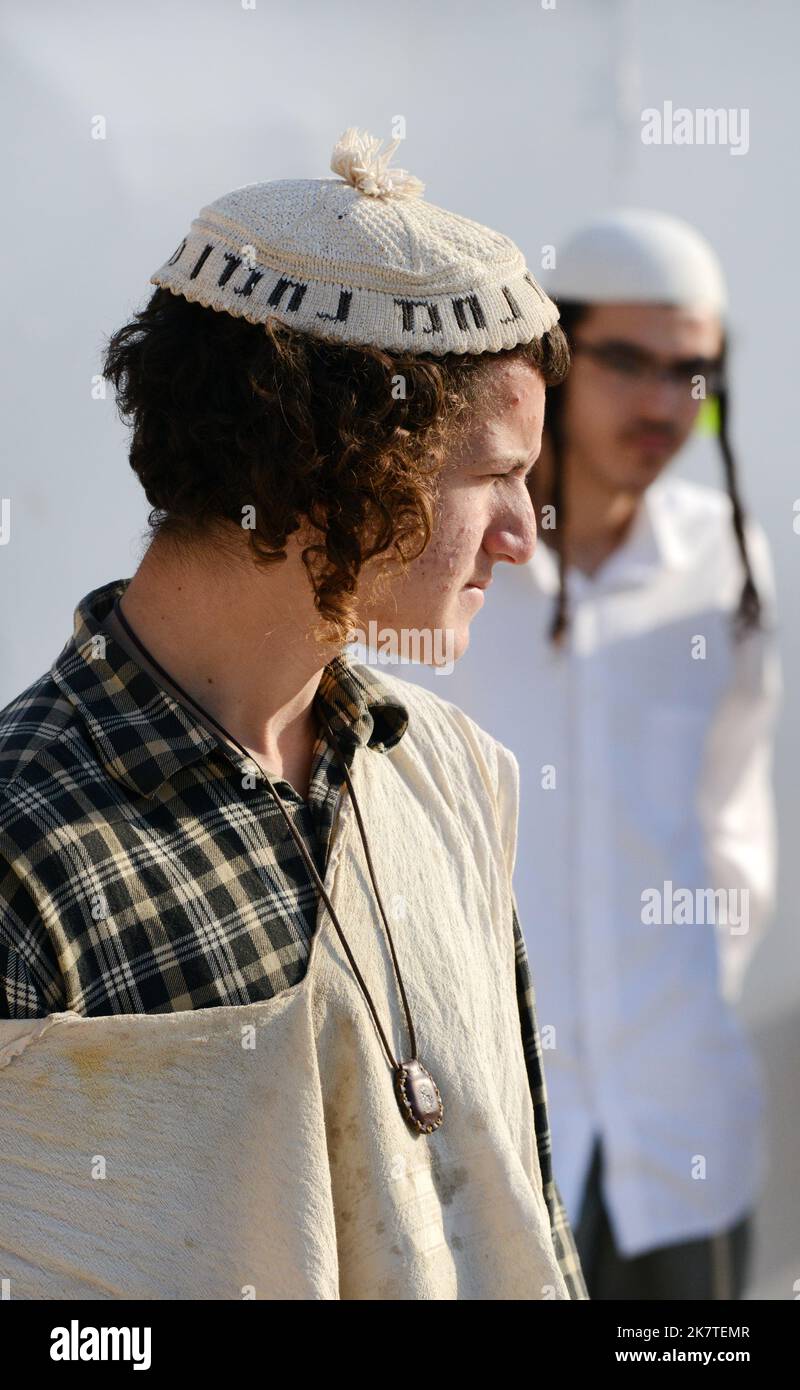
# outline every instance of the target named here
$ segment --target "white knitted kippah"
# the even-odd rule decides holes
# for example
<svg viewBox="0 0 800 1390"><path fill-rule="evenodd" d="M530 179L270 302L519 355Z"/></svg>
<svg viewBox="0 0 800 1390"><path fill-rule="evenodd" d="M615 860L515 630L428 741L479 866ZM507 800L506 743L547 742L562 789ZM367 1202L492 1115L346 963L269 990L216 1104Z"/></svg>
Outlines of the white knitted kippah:
<svg viewBox="0 0 800 1390"><path fill-rule="evenodd" d="M727 292L721 263L709 243L694 227L679 218L653 210L625 208L600 215L577 231L559 251L556 268L547 276L547 288L560 300L586 303L631 302L663 303L694 308L706 308L722 316L727 306Z"/></svg>
<svg viewBox="0 0 800 1390"><path fill-rule="evenodd" d="M203 208L172 256L150 277L152 283L204 305L261 324L271 317L328 341L413 353L494 352L539 338L556 323L560 313L527 269L521 250L506 236L423 200L421 182L404 170L387 167L399 139L381 155L379 140L350 127L334 147L331 168L342 177L313 180L280 180L244 185Z"/></svg>

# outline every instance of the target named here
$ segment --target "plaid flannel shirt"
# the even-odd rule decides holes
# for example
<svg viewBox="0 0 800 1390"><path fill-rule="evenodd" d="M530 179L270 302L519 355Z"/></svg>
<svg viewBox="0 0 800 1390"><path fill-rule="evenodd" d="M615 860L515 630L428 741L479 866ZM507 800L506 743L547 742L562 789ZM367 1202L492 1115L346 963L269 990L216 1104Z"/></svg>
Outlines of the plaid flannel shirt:
<svg viewBox="0 0 800 1390"><path fill-rule="evenodd" d="M75 609L73 635L51 668L0 713L0 1018L26 1018L69 1009L88 1017L130 1012L155 1013L256 1002L295 985L303 978L318 911L318 892L278 808L247 757L192 709L131 643L112 611L130 581L120 579L89 593ZM349 768L358 748L385 754L400 740L408 724L408 712L369 670L339 656L324 668L315 700L330 722ZM517 994L542 1179L558 1261L572 1299L588 1298L573 1237L553 1174L545 1081L531 974L515 903L513 909ZM314 750L307 802L284 779L271 779L323 877L344 775L323 733Z"/></svg>

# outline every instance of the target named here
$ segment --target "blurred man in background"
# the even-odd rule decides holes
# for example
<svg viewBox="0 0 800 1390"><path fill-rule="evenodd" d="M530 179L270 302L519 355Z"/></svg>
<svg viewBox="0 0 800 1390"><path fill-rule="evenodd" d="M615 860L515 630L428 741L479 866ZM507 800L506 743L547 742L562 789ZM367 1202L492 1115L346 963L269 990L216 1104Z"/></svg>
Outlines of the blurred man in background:
<svg viewBox="0 0 800 1390"><path fill-rule="evenodd" d="M516 889L536 977L556 1169L593 1299L741 1298L752 1248L752 1213L766 1172L761 1069L733 1012L745 968L773 907L776 860L771 768L773 726L780 697L772 565L764 530L744 514L729 437L726 373L726 292L721 268L710 246L687 224L659 213L626 211L594 221L562 248L551 284L574 357L567 383L550 393L542 456L528 480L540 534L536 552L526 565L497 565L488 616L473 623L469 647L448 676L420 665L399 665L399 673L446 696L514 751L522 774ZM725 471L725 492L664 475L695 426L702 407L716 430Z"/></svg>

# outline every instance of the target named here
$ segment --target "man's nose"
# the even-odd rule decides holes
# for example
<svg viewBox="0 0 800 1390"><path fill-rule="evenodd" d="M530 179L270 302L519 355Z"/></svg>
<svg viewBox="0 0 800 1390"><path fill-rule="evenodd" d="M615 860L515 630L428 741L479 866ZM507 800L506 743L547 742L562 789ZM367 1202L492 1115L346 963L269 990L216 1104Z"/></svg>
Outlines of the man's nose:
<svg viewBox="0 0 800 1390"><path fill-rule="evenodd" d="M637 401L638 413L643 417L656 422L672 422L685 406L687 399L687 388L680 382L663 378L652 380L643 385Z"/></svg>
<svg viewBox="0 0 800 1390"><path fill-rule="evenodd" d="M536 517L532 502L528 496L526 505L521 506L504 518L496 525L490 528L484 542L486 548L494 559L517 564L527 563L533 555L537 542L537 528Z"/></svg>

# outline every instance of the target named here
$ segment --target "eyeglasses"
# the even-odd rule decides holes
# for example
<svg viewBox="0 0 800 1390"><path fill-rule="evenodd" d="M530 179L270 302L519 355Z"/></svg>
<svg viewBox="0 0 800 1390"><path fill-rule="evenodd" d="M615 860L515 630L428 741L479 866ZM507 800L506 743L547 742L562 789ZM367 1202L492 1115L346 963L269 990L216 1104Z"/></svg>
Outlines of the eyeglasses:
<svg viewBox="0 0 800 1390"><path fill-rule="evenodd" d="M664 381L689 392L696 386L698 377L704 378L706 395L716 395L724 384L724 375L720 359L699 357L665 363L650 353L633 345L617 342L590 343L579 339L572 342L572 352L587 355L622 384L633 386Z"/></svg>

